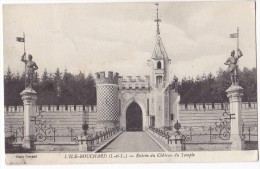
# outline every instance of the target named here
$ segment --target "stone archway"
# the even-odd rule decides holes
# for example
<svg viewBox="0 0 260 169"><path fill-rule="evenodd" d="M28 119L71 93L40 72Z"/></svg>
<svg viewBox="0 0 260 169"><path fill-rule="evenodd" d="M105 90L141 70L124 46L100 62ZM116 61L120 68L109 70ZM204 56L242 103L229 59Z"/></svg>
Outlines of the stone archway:
<svg viewBox="0 0 260 169"><path fill-rule="evenodd" d="M143 129L143 123L142 110L140 106L135 102L132 102L128 107L126 111L126 130L129 131L142 131Z"/></svg>
<svg viewBox="0 0 260 169"><path fill-rule="evenodd" d="M137 98L131 97L131 98L124 102L122 102L122 109L120 117L120 128L121 126L123 130L126 131L126 112L130 104L134 103L133 102L137 103L140 107L142 111L142 120L143 118L142 126L143 124L142 129L143 132L148 126L148 121L145 111L146 113L146 107L144 106L145 104L144 100L139 99Z"/></svg>

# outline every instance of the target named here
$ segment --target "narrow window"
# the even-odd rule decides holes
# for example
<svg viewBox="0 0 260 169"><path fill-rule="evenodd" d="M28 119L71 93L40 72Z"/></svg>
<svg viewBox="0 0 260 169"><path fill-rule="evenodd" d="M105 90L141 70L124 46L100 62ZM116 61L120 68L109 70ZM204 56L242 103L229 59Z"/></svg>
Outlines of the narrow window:
<svg viewBox="0 0 260 169"><path fill-rule="evenodd" d="M161 84L162 82L162 76L157 76L156 78L156 82L157 86Z"/></svg>
<svg viewBox="0 0 260 169"><path fill-rule="evenodd" d="M157 63L157 69L161 69L161 62L159 60Z"/></svg>
<svg viewBox="0 0 260 169"><path fill-rule="evenodd" d="M149 115L149 97L147 100L147 115Z"/></svg>
<svg viewBox="0 0 260 169"><path fill-rule="evenodd" d="M172 113L171 115L171 120L175 119L174 118L174 115Z"/></svg>

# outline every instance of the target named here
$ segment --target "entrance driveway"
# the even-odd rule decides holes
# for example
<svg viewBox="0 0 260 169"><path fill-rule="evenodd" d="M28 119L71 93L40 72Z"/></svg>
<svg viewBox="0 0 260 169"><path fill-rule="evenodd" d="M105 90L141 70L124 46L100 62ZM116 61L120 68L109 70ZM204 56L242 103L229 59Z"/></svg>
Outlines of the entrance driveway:
<svg viewBox="0 0 260 169"><path fill-rule="evenodd" d="M111 143L104 149L100 152L107 152L161 152L163 151L157 144L154 140L150 138L150 137L147 133L143 132L124 132L120 135Z"/></svg>

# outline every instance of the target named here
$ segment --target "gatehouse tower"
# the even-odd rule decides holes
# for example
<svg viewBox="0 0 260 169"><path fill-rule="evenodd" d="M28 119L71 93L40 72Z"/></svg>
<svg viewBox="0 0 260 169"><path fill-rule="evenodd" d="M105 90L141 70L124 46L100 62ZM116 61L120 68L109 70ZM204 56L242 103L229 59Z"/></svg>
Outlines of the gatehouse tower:
<svg viewBox="0 0 260 169"><path fill-rule="evenodd" d="M148 61L148 65L150 69L150 74L143 77L139 76L134 77L130 76L124 77L120 76L116 73L109 72L106 78L104 72L96 73L97 98L98 128L106 127L119 126L126 131L141 131L145 130L150 126L158 128L171 127L178 120L179 116L178 106L180 99L180 97L175 87L170 84L170 76L169 67L171 63L161 39L160 33L159 22L161 21L158 16L158 3L157 6L157 16L155 20L157 28L156 33L156 44L150 59Z"/></svg>

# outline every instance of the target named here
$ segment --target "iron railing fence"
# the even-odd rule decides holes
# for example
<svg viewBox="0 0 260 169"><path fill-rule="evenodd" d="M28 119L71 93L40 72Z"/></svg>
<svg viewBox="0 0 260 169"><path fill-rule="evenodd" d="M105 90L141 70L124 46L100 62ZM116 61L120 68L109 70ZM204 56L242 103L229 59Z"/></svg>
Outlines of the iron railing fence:
<svg viewBox="0 0 260 169"><path fill-rule="evenodd" d="M155 128L150 126L149 129L157 134L164 137L168 139L173 135L179 135L181 138L181 142L209 142L226 141L230 140L231 134L231 120L235 119L234 114L232 114L227 111L228 109L228 103L224 103L224 109L223 116L219 118L219 121L216 121L214 125L206 126L182 126L177 120L177 123L173 126L166 126L162 128ZM257 141L258 136L257 133L258 128L257 124L253 125L248 125L244 123L243 122L242 129L242 134L241 139L245 141Z"/></svg>
<svg viewBox="0 0 260 169"><path fill-rule="evenodd" d="M44 111L37 111L38 114L31 119L31 122L33 122L35 129L35 139L34 137L35 142L78 142L78 137L84 134L88 134L88 141L96 141L101 139L99 138L105 139L120 131L120 127L110 128L104 128L103 131L95 131L94 128L90 129L89 129L87 133L84 133L82 129L74 129L70 127L66 127L62 129L58 129L47 123L46 119L44 119L42 113ZM7 139L16 142L22 142L24 137L24 127L23 125L16 128L15 129L13 124L11 124L10 129L11 130L5 131L5 136L13 139Z"/></svg>
<svg viewBox="0 0 260 169"><path fill-rule="evenodd" d="M245 123L243 123L242 126L242 137L243 137L242 139L246 141L258 141L258 128L257 124L252 124L248 125Z"/></svg>

